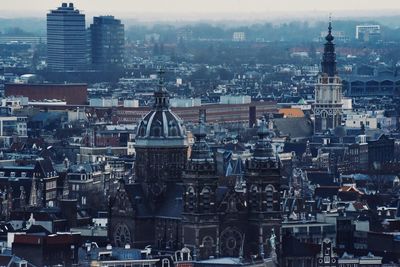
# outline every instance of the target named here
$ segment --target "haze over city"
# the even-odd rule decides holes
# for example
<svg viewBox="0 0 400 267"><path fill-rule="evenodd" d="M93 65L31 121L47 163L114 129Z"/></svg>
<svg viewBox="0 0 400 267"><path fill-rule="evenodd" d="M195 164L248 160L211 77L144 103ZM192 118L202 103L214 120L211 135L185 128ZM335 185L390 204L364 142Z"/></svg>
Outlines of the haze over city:
<svg viewBox="0 0 400 267"><path fill-rule="evenodd" d="M358 16L368 16L397 15L400 13L400 3L395 0L371 1L349 0L340 0L328 5L326 1L312 0L303 1L283 0L279 1L269 0L205 0L201 1L197 0L116 0L112 1L106 0L78 0L73 2L83 11L88 15L95 14L113 14L125 18L133 18L141 20L168 20L172 21L208 19L211 20L269 20L279 18L313 19L313 18L326 16L332 12L336 18ZM0 17L41 17L45 12L61 2L52 0L37 0L33 1L19 0L9 1L0 7Z"/></svg>

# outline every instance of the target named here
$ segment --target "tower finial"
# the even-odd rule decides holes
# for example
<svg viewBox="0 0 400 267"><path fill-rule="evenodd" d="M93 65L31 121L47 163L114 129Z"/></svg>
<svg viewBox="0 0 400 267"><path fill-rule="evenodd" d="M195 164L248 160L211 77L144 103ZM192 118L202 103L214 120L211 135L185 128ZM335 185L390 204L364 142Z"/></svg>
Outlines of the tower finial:
<svg viewBox="0 0 400 267"><path fill-rule="evenodd" d="M164 86L164 78L165 70L161 67L160 67L157 72L158 78L158 87L159 91L163 91L162 90Z"/></svg>
<svg viewBox="0 0 400 267"><path fill-rule="evenodd" d="M329 42L331 42L335 39L334 38L332 35L332 21L331 12L329 16L328 32L328 33L325 39Z"/></svg>
<svg viewBox="0 0 400 267"><path fill-rule="evenodd" d="M324 51L321 64L322 66L322 73L326 73L329 77L333 77L337 74L336 65L335 43L333 43L334 37L332 34L332 30L331 15L329 17L328 35L325 38L327 42L325 43L324 47Z"/></svg>
<svg viewBox="0 0 400 267"><path fill-rule="evenodd" d="M169 95L164 85L164 74L165 72L163 68L161 67L160 67L157 72L158 78L158 83L157 87L158 87L154 92L155 102L154 106L157 108L169 109Z"/></svg>

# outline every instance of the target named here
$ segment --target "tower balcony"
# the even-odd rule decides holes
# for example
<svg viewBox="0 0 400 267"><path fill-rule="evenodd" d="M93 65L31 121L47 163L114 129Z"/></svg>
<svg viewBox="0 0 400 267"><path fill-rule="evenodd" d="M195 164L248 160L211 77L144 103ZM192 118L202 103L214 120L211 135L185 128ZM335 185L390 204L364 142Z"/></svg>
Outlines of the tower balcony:
<svg viewBox="0 0 400 267"><path fill-rule="evenodd" d="M322 76L319 76L318 79L318 84L335 84L340 85L342 84L341 80L338 76L330 77L329 77L326 75Z"/></svg>

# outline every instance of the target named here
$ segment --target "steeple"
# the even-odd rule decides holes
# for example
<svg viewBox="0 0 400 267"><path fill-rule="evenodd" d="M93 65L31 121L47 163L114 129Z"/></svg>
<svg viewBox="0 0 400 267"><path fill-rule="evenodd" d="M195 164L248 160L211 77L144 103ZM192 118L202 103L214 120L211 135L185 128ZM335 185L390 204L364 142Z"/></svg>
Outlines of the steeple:
<svg viewBox="0 0 400 267"><path fill-rule="evenodd" d="M164 76L165 72L161 67L158 72L158 85L156 90L154 93L155 100L154 107L154 108L159 109L169 109L170 104L169 101L169 94L164 85Z"/></svg>
<svg viewBox="0 0 400 267"><path fill-rule="evenodd" d="M324 51L321 64L322 68L322 73L328 75L328 77L334 77L337 73L336 64L336 60L335 45L333 42L334 38L332 35L332 26L331 19L330 17L327 36L325 38L327 42L325 43L324 47Z"/></svg>
<svg viewBox="0 0 400 267"><path fill-rule="evenodd" d="M273 159L274 161L276 159L270 140L270 131L268 128L264 118L263 118L259 128L257 132L259 139L256 144L255 146L255 150L253 156L254 159L258 161L262 161L269 160Z"/></svg>
<svg viewBox="0 0 400 267"><path fill-rule="evenodd" d="M195 138L195 141L192 147L191 155L190 160L192 161L203 162L208 161L206 162L210 162L214 161L212 156L211 151L205 139L207 134L205 125L202 119L200 117L199 124L193 131L193 134Z"/></svg>

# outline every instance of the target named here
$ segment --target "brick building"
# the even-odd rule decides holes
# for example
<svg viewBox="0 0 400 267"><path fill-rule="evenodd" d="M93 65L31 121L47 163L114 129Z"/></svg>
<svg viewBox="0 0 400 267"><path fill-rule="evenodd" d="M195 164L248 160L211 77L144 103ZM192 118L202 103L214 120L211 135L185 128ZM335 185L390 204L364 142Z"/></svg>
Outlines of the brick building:
<svg viewBox="0 0 400 267"><path fill-rule="evenodd" d="M67 105L85 105L87 102L87 84L5 84L5 96L21 96L28 97L30 101L37 101L50 100L54 99L66 101Z"/></svg>

